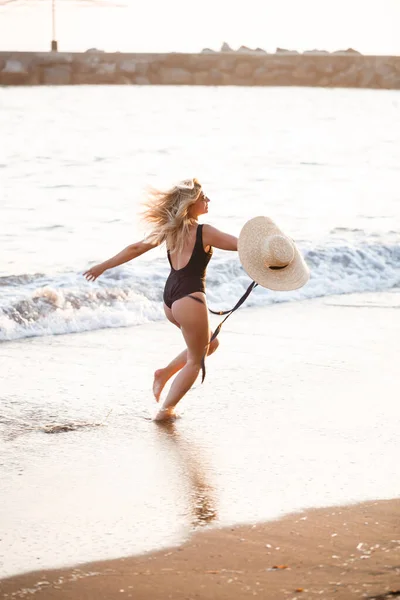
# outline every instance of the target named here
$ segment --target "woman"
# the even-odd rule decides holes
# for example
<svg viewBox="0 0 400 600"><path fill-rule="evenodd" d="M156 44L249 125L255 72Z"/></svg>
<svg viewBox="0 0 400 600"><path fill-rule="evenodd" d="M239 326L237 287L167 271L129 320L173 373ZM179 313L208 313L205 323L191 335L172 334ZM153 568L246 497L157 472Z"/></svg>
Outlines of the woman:
<svg viewBox="0 0 400 600"><path fill-rule="evenodd" d="M169 321L180 328L187 348L175 358L164 368L155 371L153 389L157 402L166 383L174 375L179 372L172 384L167 397L155 416L156 421L174 418L174 408L195 382L200 370L203 356L212 354L217 348L219 343L217 339L209 343L211 337L205 291L205 273L214 247L225 250L237 251L237 237L222 232L210 225L198 225L198 217L208 212L209 199L204 193L198 179L190 179L182 182L165 192L155 190L151 191L144 218L153 227L150 235L143 240L127 247L114 257L86 271L84 275L88 281L94 281L106 270L127 262L165 242L171 270L164 289L164 311Z"/></svg>

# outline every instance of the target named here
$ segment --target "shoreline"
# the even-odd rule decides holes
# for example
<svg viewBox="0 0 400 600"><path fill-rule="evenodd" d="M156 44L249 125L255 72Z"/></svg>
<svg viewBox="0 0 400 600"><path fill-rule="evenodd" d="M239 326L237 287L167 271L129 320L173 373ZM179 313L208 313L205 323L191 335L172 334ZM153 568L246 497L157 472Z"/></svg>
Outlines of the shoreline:
<svg viewBox="0 0 400 600"><path fill-rule="evenodd" d="M290 514L278 520L203 531L194 534L188 542L143 555L82 564L72 567L30 572L0 580L2 599L34 595L41 600L52 600L59 597L65 600L89 600L123 598L146 600L201 598L236 599L259 596L266 600L278 600L282 598L315 598L349 600L353 598L365 598L379 600L393 598L400 595L400 542L398 534L398 525L400 517L400 498L352 505L313 509Z"/></svg>
<svg viewBox="0 0 400 600"><path fill-rule="evenodd" d="M149 421L156 404L150 394L154 369L183 348L179 331L164 322L121 328L8 342L0 346L0 359L8 375L3 384L5 422L0 424L4 432L0 556L0 573L3 578L19 573L135 555L184 542L198 529L235 527L237 523L259 523L318 506L334 506L396 498L399 492L393 461L397 451L398 407L392 389L396 389L399 293L359 295L272 305L239 311L223 325L220 350L209 359L205 385L196 384L177 412L181 415L169 430ZM45 434L46 427L74 422L90 426L53 435Z"/></svg>

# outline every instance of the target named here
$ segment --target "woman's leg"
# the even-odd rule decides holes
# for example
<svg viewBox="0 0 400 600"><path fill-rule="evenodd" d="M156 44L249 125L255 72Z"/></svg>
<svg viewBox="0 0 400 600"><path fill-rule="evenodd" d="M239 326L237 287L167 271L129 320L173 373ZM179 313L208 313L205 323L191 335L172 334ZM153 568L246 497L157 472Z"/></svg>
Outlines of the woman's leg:
<svg viewBox="0 0 400 600"><path fill-rule="evenodd" d="M201 367L201 360L206 350L209 339L209 333L208 312L205 304L199 303L194 304L193 300L189 298L182 298L174 303L172 307L172 314L175 321L179 324L187 346L186 355L186 362L176 377L172 384L167 397L156 417L156 420L162 420L173 415L173 410L176 405L192 386L197 378Z"/></svg>
<svg viewBox="0 0 400 600"><path fill-rule="evenodd" d="M153 393L156 400L158 403L162 391L167 381L172 375L183 367L186 362L186 349L176 357L167 367L156 370L154 374L153 389ZM174 319L171 308L169 308L164 302L164 311L167 318L170 322L180 328L179 323Z"/></svg>
<svg viewBox="0 0 400 600"><path fill-rule="evenodd" d="M153 391L156 400L158 403L162 391L169 379L185 366L187 359L187 350L184 350L178 355L164 368L156 370L154 374ZM179 323L174 318L171 309L164 304L164 310L168 320L180 328ZM211 355L218 348L219 344L218 339L215 339L208 347L207 356ZM209 339L211 338L212 332L209 330Z"/></svg>

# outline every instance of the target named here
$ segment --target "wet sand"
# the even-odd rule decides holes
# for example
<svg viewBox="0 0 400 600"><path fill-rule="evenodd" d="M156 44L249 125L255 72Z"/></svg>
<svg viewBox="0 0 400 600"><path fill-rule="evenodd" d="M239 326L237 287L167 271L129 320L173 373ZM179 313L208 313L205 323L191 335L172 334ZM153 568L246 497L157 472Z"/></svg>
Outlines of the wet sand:
<svg viewBox="0 0 400 600"><path fill-rule="evenodd" d="M143 556L93 563L74 568L25 574L0 582L1 598L33 597L43 600L112 600L131 597L136 600L193 599L239 599L257 596L266 600L296 598L329 600L333 599L344 600L363 598L383 600L400 596L400 500L363 503L359 505L313 510L290 515L280 520L251 526L235 527L198 533L188 543Z"/></svg>
<svg viewBox="0 0 400 600"><path fill-rule="evenodd" d="M169 430L158 426L149 419L156 405L150 394L153 371L182 348L179 331L166 323L12 342L0 346L0 360L7 377L2 381L3 415L10 415L1 423L2 475L0 482L0 577L88 563L158 551L163 548L194 542L201 528L208 531L203 539L218 540L222 549L229 542L230 528L247 522L246 531L254 535L253 525L312 508L337 506L398 498L398 355L400 294L343 296L239 311L226 322L221 333L221 349L207 361L207 378L203 386L198 383L178 408L181 416ZM394 504L388 517L388 528L369 541L384 546L391 539L400 539ZM265 576L291 577L297 549L288 557L270 554L272 565L288 563L292 570L267 571ZM44 427L71 422L92 423L100 426L47 435ZM364 540L365 531L360 513L360 530L348 538L346 554ZM344 568L336 573L326 581L339 581ZM371 564L372 556L356 562L361 566ZM312 527L304 536L318 535L319 528ZM97 578L89 578L81 583L90 587ZM202 570L229 568L222 564ZM234 543L229 558L239 549ZM205 553L202 565L211 564Z"/></svg>

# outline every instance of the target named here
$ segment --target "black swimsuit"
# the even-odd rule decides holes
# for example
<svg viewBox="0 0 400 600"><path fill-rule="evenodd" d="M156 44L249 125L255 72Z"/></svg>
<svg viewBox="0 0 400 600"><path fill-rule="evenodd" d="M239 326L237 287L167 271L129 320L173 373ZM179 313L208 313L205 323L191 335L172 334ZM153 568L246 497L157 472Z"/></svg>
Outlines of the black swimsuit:
<svg viewBox="0 0 400 600"><path fill-rule="evenodd" d="M187 296L200 301L199 299L189 295L195 292L201 292L205 293L205 279L206 269L212 255L212 247L209 252L205 252L202 239L202 232L203 224L197 226L195 245L191 256L186 266L180 269L175 270L172 265L169 252L167 253L169 262L171 267L171 271L166 282L164 290L164 302L169 309L175 301Z"/></svg>
<svg viewBox="0 0 400 600"><path fill-rule="evenodd" d="M205 293L205 279L206 269L213 253L212 246L208 252L204 251L202 236L202 231L203 225L198 225L196 233L196 239L193 251L189 261L186 266L181 269L175 270L172 265L169 252L167 253L169 262L171 267L171 271L166 282L164 290L164 301L168 309L172 307L173 302L184 297L189 297L199 302L204 303L201 299L191 295L195 292L200 292ZM211 313L219 315L226 315L224 320L218 325L211 337L209 344L217 337L224 322L231 314L241 306L251 292L258 284L252 281L245 293L231 310L223 311L214 311L209 309ZM202 374L202 383L206 375L205 365L206 350L201 362Z"/></svg>

